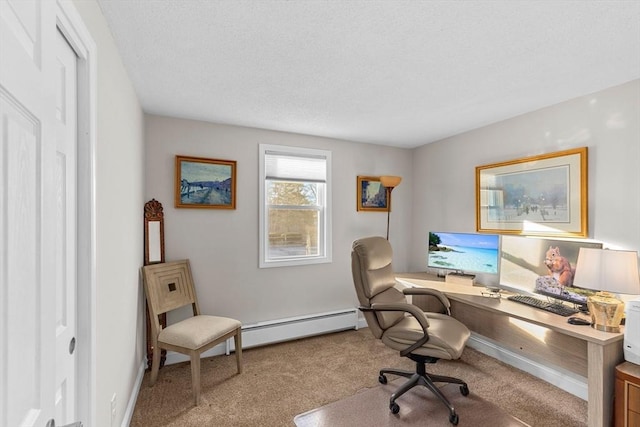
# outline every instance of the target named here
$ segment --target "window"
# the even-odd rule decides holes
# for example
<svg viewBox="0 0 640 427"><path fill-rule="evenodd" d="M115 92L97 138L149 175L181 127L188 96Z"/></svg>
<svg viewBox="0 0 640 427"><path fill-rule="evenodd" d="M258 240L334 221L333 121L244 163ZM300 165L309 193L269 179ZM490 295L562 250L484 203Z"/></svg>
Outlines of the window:
<svg viewBox="0 0 640 427"><path fill-rule="evenodd" d="M330 178L331 156L330 151L302 148L260 144L260 268L331 262L331 245Z"/></svg>

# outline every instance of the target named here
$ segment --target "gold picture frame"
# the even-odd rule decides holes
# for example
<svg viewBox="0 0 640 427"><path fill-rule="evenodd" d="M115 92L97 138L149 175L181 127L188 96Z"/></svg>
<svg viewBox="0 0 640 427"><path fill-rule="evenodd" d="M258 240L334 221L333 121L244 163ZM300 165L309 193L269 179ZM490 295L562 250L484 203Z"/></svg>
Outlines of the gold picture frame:
<svg viewBox="0 0 640 427"><path fill-rule="evenodd" d="M387 198L386 188L380 183L380 177L372 176L357 176L357 190L356 188L357 211L384 212L389 212L389 204Z"/></svg>
<svg viewBox="0 0 640 427"><path fill-rule="evenodd" d="M185 156L176 155L175 160L175 208L236 209L236 161Z"/></svg>
<svg viewBox="0 0 640 427"><path fill-rule="evenodd" d="M588 229L587 147L577 148L476 167L476 228L478 232L555 236L587 237Z"/></svg>

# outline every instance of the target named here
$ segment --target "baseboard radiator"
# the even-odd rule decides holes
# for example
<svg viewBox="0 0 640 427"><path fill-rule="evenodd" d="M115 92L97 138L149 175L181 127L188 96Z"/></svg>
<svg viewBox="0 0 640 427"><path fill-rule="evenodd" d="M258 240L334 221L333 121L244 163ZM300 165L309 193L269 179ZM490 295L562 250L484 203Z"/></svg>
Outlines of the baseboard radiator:
<svg viewBox="0 0 640 427"><path fill-rule="evenodd" d="M264 345L293 340L316 335L352 329L358 329L358 323L359 311L355 308L339 310L260 322L242 326L242 344L243 349ZM202 358L222 354L228 354L236 349L231 338L224 344L219 345L202 354ZM167 352L166 364L171 364L189 360L187 356L173 352Z"/></svg>

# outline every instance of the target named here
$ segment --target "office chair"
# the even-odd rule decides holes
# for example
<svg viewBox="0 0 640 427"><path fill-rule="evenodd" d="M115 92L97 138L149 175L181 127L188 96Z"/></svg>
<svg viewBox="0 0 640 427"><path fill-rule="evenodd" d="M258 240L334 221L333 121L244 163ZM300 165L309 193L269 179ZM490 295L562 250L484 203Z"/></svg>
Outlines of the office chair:
<svg viewBox="0 0 640 427"><path fill-rule="evenodd" d="M236 359L238 373L242 373L242 357L241 322L230 318L205 315L201 315L196 295L189 260L152 264L142 267L144 287L148 305L152 337L153 355L150 385L154 385L158 376L161 349L175 351L190 356L193 395L196 407L200 402L200 354L234 336ZM163 329L160 325L158 316L167 312L191 304L193 316L167 326Z"/></svg>
<svg viewBox="0 0 640 427"><path fill-rule="evenodd" d="M410 378L391 395L389 406L392 413L397 414L400 408L396 400L415 386L422 385L432 391L444 404L449 410L449 421L457 426L459 418L450 402L435 384L439 382L460 384L460 391L465 397L469 392L467 384L460 379L444 376L430 374L426 372L425 363L434 363L440 359L456 360L460 357L470 335L469 331L465 325L450 316L449 308L450 304L446 296L437 290L424 288L408 288L402 292L395 287L396 283L392 268L392 248L388 241L382 237L369 237L354 241L352 248L352 275L361 310L372 333L387 346L400 352L400 356L407 357L417 363L415 372L393 369L382 369L379 373L379 383L387 384L387 374ZM414 305L407 302L406 295L419 295L435 296L442 304L446 313L426 313Z"/></svg>

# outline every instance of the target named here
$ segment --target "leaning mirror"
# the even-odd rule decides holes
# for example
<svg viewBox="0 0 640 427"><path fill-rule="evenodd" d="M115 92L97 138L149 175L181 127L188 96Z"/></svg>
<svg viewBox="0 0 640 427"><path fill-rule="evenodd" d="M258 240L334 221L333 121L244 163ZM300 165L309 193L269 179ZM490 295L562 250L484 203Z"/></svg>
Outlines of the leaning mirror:
<svg viewBox="0 0 640 427"><path fill-rule="evenodd" d="M161 203L154 199L144 205L144 264L147 265L162 262L164 262L164 231L163 208Z"/></svg>
<svg viewBox="0 0 640 427"><path fill-rule="evenodd" d="M164 217L162 204L156 200L152 199L144 205L144 265L165 262L164 245ZM149 321L147 320L147 367L151 369L154 348L150 338L151 332ZM166 359L166 350L162 349L161 356L160 366L163 367ZM162 327L166 327L166 313L159 316ZM145 314L148 320L149 314L148 307Z"/></svg>

